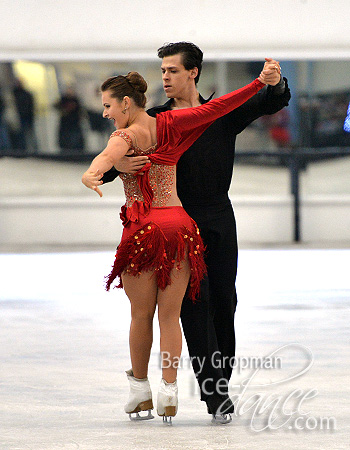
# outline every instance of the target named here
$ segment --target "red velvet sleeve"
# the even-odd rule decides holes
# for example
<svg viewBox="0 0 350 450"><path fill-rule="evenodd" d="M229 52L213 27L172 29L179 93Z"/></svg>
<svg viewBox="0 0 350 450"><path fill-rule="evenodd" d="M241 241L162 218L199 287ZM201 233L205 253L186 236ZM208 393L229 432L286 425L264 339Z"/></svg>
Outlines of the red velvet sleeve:
<svg viewBox="0 0 350 450"><path fill-rule="evenodd" d="M173 117L173 125L180 128L183 131L198 127L214 121L220 117L230 112L240 106L259 91L265 85L257 79L246 86L229 93L202 105L197 107L183 109L170 111L169 112Z"/></svg>
<svg viewBox="0 0 350 450"><path fill-rule="evenodd" d="M149 156L152 162L160 164L176 164L180 157L216 119L230 112L244 103L261 89L266 86L257 79L246 86L211 101L198 107L167 111L157 115L157 136L158 148L157 152Z"/></svg>

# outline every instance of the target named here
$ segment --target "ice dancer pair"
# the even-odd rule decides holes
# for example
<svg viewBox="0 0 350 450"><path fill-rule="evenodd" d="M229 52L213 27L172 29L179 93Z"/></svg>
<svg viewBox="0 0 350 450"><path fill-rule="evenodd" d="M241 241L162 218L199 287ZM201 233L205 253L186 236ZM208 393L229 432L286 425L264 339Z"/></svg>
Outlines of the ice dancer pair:
<svg viewBox="0 0 350 450"><path fill-rule="evenodd" d="M132 369L126 371L126 372L130 387L130 392L128 401L125 407L125 411L129 416L130 420L148 420L154 418L151 412L153 408L152 394L148 378L139 379L134 377ZM178 407L178 392L177 381L172 383L168 383L162 378L159 389L157 399L157 411L158 415L163 417L163 422L171 424L172 422L172 418L176 415ZM144 411L148 412L148 416L140 416L139 412Z"/></svg>

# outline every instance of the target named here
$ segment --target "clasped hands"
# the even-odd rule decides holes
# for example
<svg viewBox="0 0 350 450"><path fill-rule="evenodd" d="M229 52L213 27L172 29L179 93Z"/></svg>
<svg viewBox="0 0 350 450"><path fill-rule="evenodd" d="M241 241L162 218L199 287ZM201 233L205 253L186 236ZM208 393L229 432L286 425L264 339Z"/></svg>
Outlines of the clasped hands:
<svg viewBox="0 0 350 450"><path fill-rule="evenodd" d="M281 78L281 68L279 62L271 58L265 58L265 63L263 69L260 74L258 78L262 83L267 84L274 86L278 84Z"/></svg>

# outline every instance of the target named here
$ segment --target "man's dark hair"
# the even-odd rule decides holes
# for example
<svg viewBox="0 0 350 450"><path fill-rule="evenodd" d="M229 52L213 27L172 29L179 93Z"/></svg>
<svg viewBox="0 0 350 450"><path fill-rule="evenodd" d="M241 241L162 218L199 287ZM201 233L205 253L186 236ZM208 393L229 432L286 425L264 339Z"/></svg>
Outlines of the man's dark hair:
<svg viewBox="0 0 350 450"><path fill-rule="evenodd" d="M190 42L178 42L176 43L168 43L164 45L158 49L158 57L162 59L163 58L169 56L173 56L178 54L182 54L182 63L186 70L190 70L197 67L198 71L198 74L195 79L195 85L198 82L202 68L203 54L199 47L194 44Z"/></svg>

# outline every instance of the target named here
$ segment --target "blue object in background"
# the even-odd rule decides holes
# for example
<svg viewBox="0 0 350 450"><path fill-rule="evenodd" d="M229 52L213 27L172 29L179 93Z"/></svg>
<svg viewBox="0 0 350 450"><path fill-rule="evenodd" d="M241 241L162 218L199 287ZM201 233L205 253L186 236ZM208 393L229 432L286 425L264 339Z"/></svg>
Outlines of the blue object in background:
<svg viewBox="0 0 350 450"><path fill-rule="evenodd" d="M344 131L349 132L350 132L350 102L348 108L347 112L347 116L344 122L344 126L343 127Z"/></svg>

